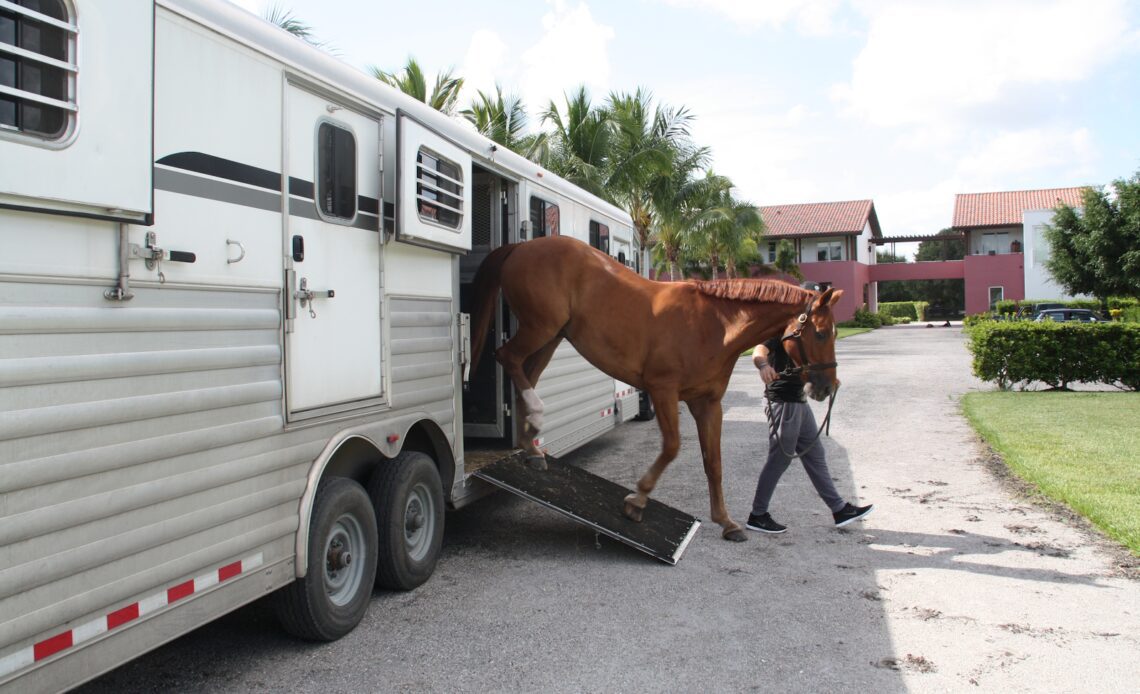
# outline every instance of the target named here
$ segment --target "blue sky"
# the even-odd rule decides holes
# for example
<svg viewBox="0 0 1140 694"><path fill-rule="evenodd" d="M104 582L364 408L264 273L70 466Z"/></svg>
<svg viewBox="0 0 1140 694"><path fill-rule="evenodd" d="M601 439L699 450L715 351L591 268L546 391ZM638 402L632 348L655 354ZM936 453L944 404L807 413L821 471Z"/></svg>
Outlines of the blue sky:
<svg viewBox="0 0 1140 694"><path fill-rule="evenodd" d="M740 197L759 205L873 199L885 236L934 233L951 223L954 194L1104 184L1140 171L1140 3L1114 0L524 0L479 3L449 0L392 3L313 0L280 0L352 65L396 69L413 55L430 74L451 66L474 89L492 90L496 79L506 91L520 93L532 113L582 83L599 102L610 92L646 88L667 104L687 106L695 116L694 140L713 149L713 170L733 179ZM233 0L260 14L268 0Z"/></svg>

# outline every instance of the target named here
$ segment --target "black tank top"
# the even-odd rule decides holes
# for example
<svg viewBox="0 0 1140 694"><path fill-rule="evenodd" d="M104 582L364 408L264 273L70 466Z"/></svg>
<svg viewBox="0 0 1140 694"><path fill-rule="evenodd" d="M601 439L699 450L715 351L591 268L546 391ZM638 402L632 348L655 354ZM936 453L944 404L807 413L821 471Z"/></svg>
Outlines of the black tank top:
<svg viewBox="0 0 1140 694"><path fill-rule="evenodd" d="M804 391L804 385L800 373L789 376L782 375L776 380L766 386L766 394L771 400L781 402L806 402ZM777 337L763 343L769 352L768 359L768 364L780 374L787 368L794 365L784 348L781 340Z"/></svg>

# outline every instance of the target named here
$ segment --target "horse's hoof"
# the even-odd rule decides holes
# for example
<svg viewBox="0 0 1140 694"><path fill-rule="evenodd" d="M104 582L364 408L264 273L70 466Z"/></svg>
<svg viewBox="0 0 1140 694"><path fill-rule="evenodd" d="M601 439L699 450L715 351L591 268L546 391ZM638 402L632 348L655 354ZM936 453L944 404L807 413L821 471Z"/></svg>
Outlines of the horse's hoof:
<svg viewBox="0 0 1140 694"><path fill-rule="evenodd" d="M544 471L548 469L545 458L545 456L540 454L536 456L535 455L527 456L525 460L525 464L532 469L539 471Z"/></svg>
<svg viewBox="0 0 1140 694"><path fill-rule="evenodd" d="M627 498L624 504L623 513L626 517L635 522L640 522L642 519L643 508L636 506L631 500Z"/></svg>
<svg viewBox="0 0 1140 694"><path fill-rule="evenodd" d="M722 534L723 539L733 542L744 542L748 539L745 533L740 528L732 528L724 531Z"/></svg>

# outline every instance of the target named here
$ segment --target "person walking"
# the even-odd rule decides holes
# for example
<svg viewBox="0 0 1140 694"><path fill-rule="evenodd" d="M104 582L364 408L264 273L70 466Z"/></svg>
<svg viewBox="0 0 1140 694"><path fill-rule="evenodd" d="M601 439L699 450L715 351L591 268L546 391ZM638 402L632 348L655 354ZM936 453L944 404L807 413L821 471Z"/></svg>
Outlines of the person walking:
<svg viewBox="0 0 1140 694"><path fill-rule="evenodd" d="M797 454L817 493L832 513L836 527L841 527L865 517L873 510L873 505L855 506L843 499L834 486L827 464L823 446L817 439L817 427L813 413L805 398L803 381L799 374L783 374L792 363L783 347L781 339L777 337L755 347L752 359L765 385L766 411L769 423L769 435L767 460L760 474L746 527L751 530L773 534L784 533L788 527L775 521L769 513L769 505L778 482Z"/></svg>

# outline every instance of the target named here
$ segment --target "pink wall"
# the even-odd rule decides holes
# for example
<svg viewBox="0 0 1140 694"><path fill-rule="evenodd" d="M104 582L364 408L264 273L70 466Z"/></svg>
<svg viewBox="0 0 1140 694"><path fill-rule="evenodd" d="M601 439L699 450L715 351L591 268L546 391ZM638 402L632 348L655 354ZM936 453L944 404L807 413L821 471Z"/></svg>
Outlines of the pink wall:
<svg viewBox="0 0 1140 694"><path fill-rule="evenodd" d="M863 304L863 286L868 280L867 265L854 261L830 261L825 262L802 263L799 268L806 279L818 283L829 282L834 289L842 289L844 293L835 308L835 317L838 322L852 319L857 308ZM874 303L874 297L871 295L869 303ZM871 310L878 308L872 305Z"/></svg>
<svg viewBox="0 0 1140 694"><path fill-rule="evenodd" d="M1005 300L1024 300L1024 256L1021 252L995 255L969 255L963 260L965 285L965 309L967 314L986 312L989 308L989 287L1003 286Z"/></svg>
<svg viewBox="0 0 1140 694"><path fill-rule="evenodd" d="M876 282L906 280L958 279L965 278L965 267L962 260L955 261L928 261L909 263L883 263L869 266L869 273L871 280Z"/></svg>

